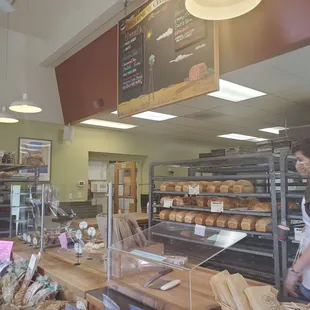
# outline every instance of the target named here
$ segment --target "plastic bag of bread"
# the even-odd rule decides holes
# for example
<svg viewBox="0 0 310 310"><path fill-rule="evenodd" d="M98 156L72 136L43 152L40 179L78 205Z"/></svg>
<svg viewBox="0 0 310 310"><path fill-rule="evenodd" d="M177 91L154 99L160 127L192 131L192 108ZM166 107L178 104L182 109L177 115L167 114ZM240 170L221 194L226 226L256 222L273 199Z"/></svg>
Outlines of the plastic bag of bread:
<svg viewBox="0 0 310 310"><path fill-rule="evenodd" d="M194 211L189 211L191 212L187 212L185 218L185 223L187 223L194 224L195 222L196 215L198 214L198 213Z"/></svg>
<svg viewBox="0 0 310 310"><path fill-rule="evenodd" d="M224 227L222 228L228 227L228 222L230 217L232 216L229 215L224 214L220 215L217 219L216 224L217 227Z"/></svg>
<svg viewBox="0 0 310 310"><path fill-rule="evenodd" d="M253 203L249 204L248 209L249 210L255 211L270 212L272 211L272 207L271 203L267 202L259 202L257 203Z"/></svg>
<svg viewBox="0 0 310 310"><path fill-rule="evenodd" d="M209 214L205 221L205 225L208 226L216 226L216 224L217 220L220 215L221 214L213 213L211 214Z"/></svg>
<svg viewBox="0 0 310 310"><path fill-rule="evenodd" d="M230 198L222 197L213 197L208 199L208 203L207 204L208 208L211 208L212 202L219 202L223 203L223 209L227 210L229 209L233 209L234 207L233 199L232 201Z"/></svg>
<svg viewBox="0 0 310 310"><path fill-rule="evenodd" d="M253 193L254 191L254 187L252 183L250 181L246 180L238 180L233 187L233 193Z"/></svg>
<svg viewBox="0 0 310 310"><path fill-rule="evenodd" d="M210 284L214 293L219 300L230 307L235 310L235 309L238 310L237 306L234 300L227 283L229 275L230 275L228 271L226 270L212 276L210 280Z"/></svg>
<svg viewBox="0 0 310 310"><path fill-rule="evenodd" d="M238 310L251 310L251 308L247 297L245 293L245 288L246 290L249 286L247 282L241 274L237 273L238 274L229 275L228 278L227 283L234 300L236 304Z"/></svg>
<svg viewBox="0 0 310 310"><path fill-rule="evenodd" d="M233 186L235 185L236 181L230 180L226 181L225 181L221 184L220 188L220 192L223 193L233 193Z"/></svg>
<svg viewBox="0 0 310 310"><path fill-rule="evenodd" d="M172 221L176 221L176 215L178 211L173 210L173 212L172 210L169 214L168 220Z"/></svg>
<svg viewBox="0 0 310 310"><path fill-rule="evenodd" d="M277 295L278 291L271 286L255 286L253 287L249 287L245 289L245 293L249 301L250 305L253 310L281 310L283 309L277 299Z"/></svg>
<svg viewBox="0 0 310 310"><path fill-rule="evenodd" d="M179 211L178 213L177 211L176 218L176 222L184 222L185 220L185 218L187 211Z"/></svg>
<svg viewBox="0 0 310 310"><path fill-rule="evenodd" d="M175 191L178 192L182 192L183 190L183 185L186 183L184 182L177 182L175 186Z"/></svg>
<svg viewBox="0 0 310 310"><path fill-rule="evenodd" d="M255 230L255 225L258 219L256 216L247 216L243 217L241 224L241 229L244 230L248 231Z"/></svg>
<svg viewBox="0 0 310 310"><path fill-rule="evenodd" d="M196 204L198 208L206 208L208 205L208 198L203 196L197 196L196 199Z"/></svg>
<svg viewBox="0 0 310 310"><path fill-rule="evenodd" d="M173 182L165 182L161 184L160 187L160 191L175 191L175 183Z"/></svg>
<svg viewBox="0 0 310 310"><path fill-rule="evenodd" d="M173 197L169 196L165 196L160 199L160 204L163 205L164 205L164 200L167 199L173 199Z"/></svg>
<svg viewBox="0 0 310 310"><path fill-rule="evenodd" d="M269 217L264 217L257 220L255 227L256 231L261 232L271 232L272 230L272 219Z"/></svg>
<svg viewBox="0 0 310 310"><path fill-rule="evenodd" d="M205 212L200 212L202 213L198 213L195 218L195 224L201 225L205 225L206 220L209 215L209 213Z"/></svg>
<svg viewBox="0 0 310 310"><path fill-rule="evenodd" d="M169 216L170 212L173 212L170 210L162 210L159 215L161 220L169 220Z"/></svg>
<svg viewBox="0 0 310 310"><path fill-rule="evenodd" d="M241 224L243 217L242 215L234 215L230 217L228 221L228 228L235 229L241 229Z"/></svg>

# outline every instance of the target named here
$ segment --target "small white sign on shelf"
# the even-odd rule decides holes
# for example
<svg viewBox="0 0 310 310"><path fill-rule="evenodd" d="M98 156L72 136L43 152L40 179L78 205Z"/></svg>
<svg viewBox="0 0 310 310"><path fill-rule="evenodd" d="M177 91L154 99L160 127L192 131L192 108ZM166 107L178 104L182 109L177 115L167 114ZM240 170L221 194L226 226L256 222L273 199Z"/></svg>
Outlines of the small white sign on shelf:
<svg viewBox="0 0 310 310"><path fill-rule="evenodd" d="M294 228L294 237L295 241L299 241L301 240L302 228Z"/></svg>
<svg viewBox="0 0 310 310"><path fill-rule="evenodd" d="M196 224L195 227L195 229L194 234L200 236L205 237L205 235L206 227L201 225Z"/></svg>
<svg viewBox="0 0 310 310"><path fill-rule="evenodd" d="M223 202L217 201L212 201L211 204L211 212L220 213L218 212L223 212L224 210L224 206Z"/></svg>
<svg viewBox="0 0 310 310"><path fill-rule="evenodd" d="M163 207L166 208L171 208L173 204L173 199L165 198L164 201Z"/></svg>
<svg viewBox="0 0 310 310"><path fill-rule="evenodd" d="M189 185L189 195L199 195L200 191L199 193L199 185Z"/></svg>

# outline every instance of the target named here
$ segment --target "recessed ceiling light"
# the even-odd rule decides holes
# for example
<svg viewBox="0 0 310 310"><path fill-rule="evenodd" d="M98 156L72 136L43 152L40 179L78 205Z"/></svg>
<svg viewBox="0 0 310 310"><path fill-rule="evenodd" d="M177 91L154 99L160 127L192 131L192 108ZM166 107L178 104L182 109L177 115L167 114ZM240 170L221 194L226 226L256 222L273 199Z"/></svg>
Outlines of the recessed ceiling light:
<svg viewBox="0 0 310 310"><path fill-rule="evenodd" d="M231 133L230 134L220 135L218 137L230 139L241 140L243 141L256 142L266 141L268 139L256 137L239 134Z"/></svg>
<svg viewBox="0 0 310 310"><path fill-rule="evenodd" d="M177 116L161 113L149 111L148 111L133 115L132 117L137 118L150 120L157 121L162 121L174 118L178 117Z"/></svg>
<svg viewBox="0 0 310 310"><path fill-rule="evenodd" d="M112 114L116 114L117 116L118 112L117 110L110 113Z"/></svg>
<svg viewBox="0 0 310 310"><path fill-rule="evenodd" d="M237 102L254 98L266 95L267 94L256 90L230 82L220 79L219 82L219 88L220 90L209 94L207 95L214 97L234 102Z"/></svg>
<svg viewBox="0 0 310 310"><path fill-rule="evenodd" d="M278 133L282 130L285 130L285 127L279 126L275 126L277 127L273 127L260 129L258 130L260 131L276 134L280 134Z"/></svg>
<svg viewBox="0 0 310 310"><path fill-rule="evenodd" d="M90 119L82 122L80 123L89 125L105 127L111 128L122 129L129 129L137 127L138 126L134 125L122 123L108 121L97 119Z"/></svg>

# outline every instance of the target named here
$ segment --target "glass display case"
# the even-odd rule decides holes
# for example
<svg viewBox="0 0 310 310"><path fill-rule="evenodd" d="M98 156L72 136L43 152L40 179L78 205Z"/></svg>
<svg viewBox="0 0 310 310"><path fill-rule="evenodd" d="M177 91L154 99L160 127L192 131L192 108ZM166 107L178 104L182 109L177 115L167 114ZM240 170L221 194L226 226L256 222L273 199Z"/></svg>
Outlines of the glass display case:
<svg viewBox="0 0 310 310"><path fill-rule="evenodd" d="M216 232L210 232L205 226L174 222L163 222L143 231L138 230L137 233L111 245L109 252L108 266L111 276L109 280L110 287L143 303L147 306L157 309L197 309L212 309L214 302L213 293L209 291L209 281L211 276L211 271L199 266L246 237L247 233L225 230L220 230ZM113 227L113 235L125 235L121 227Z"/></svg>

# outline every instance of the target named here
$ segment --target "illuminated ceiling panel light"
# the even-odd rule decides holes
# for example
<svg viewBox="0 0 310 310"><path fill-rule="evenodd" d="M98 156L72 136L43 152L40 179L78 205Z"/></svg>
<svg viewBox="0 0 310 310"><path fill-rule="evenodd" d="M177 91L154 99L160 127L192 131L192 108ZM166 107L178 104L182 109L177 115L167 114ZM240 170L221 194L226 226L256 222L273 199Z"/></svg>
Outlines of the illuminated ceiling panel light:
<svg viewBox="0 0 310 310"><path fill-rule="evenodd" d="M234 18L245 14L254 9L262 0L186 0L185 4L188 11L192 15L202 19L211 20L221 20Z"/></svg>
<svg viewBox="0 0 310 310"><path fill-rule="evenodd" d="M80 123L83 124L97 126L110 128L123 129L129 129L137 127L138 126L134 125L122 123L108 121L97 119L91 119L83 121Z"/></svg>
<svg viewBox="0 0 310 310"><path fill-rule="evenodd" d="M230 82L220 79L219 82L219 91L213 92L214 93L209 93L208 96L210 96L230 101L235 102L237 102L254 98L266 95L267 94L247 87L243 86Z"/></svg>
<svg viewBox="0 0 310 310"><path fill-rule="evenodd" d="M132 117L137 118L150 120L157 121L162 121L170 119L176 118L177 116L161 113L149 111L146 111L132 116Z"/></svg>
<svg viewBox="0 0 310 310"><path fill-rule="evenodd" d="M5 107L3 107L0 113L0 123L8 123L6 124L11 123L16 123L20 121L17 119L11 114L7 112Z"/></svg>
<svg viewBox="0 0 310 310"><path fill-rule="evenodd" d="M117 115L118 113L117 109L116 111L111 112L111 114L113 114Z"/></svg>
<svg viewBox="0 0 310 310"><path fill-rule="evenodd" d="M24 93L21 100L16 101L11 104L9 108L12 111L22 113L38 113L42 111L42 109L36 105L31 101L28 99L28 95L25 93Z"/></svg>
<svg viewBox="0 0 310 310"><path fill-rule="evenodd" d="M218 137L230 139L245 141L254 142L258 142L267 141L268 139L256 137L239 134L231 133L230 134L220 135Z"/></svg>
<svg viewBox="0 0 310 310"><path fill-rule="evenodd" d="M279 126L275 126L277 127L273 127L260 129L258 130L261 131L266 132L274 134L280 134L278 133L282 130L285 130L285 127Z"/></svg>

